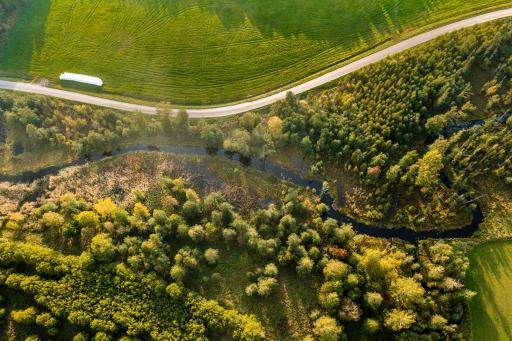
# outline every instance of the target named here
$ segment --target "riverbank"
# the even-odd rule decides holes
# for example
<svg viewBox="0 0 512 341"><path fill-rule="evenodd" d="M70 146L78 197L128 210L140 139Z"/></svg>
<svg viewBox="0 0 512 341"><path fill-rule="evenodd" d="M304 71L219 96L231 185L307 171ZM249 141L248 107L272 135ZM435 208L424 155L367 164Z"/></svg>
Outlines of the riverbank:
<svg viewBox="0 0 512 341"><path fill-rule="evenodd" d="M388 228L384 226L371 225L359 222L335 209L333 196L324 190L324 184L322 180L306 178L299 174L285 167L261 160L255 159L244 159L235 154L228 153L223 150L215 151L208 151L201 147L188 147L167 145L155 146L150 146L138 144L121 148L109 153L102 154L97 153L62 166L55 166L46 168L33 172L29 171L19 175L0 175L0 181L18 183L31 182L49 175L54 175L66 168L76 166L82 166L90 162L96 162L106 158L119 156L135 152L156 152L179 155L191 155L200 156L213 155L225 160L238 161L244 165L290 182L297 186L315 190L325 204L329 207L328 216L342 223L348 223L353 225L356 232L379 238L398 238L413 243L426 239L465 238L471 237L478 229L480 224L483 220L483 213L479 206L475 210L471 223L463 228L440 231L423 231L417 232L406 227L400 227Z"/></svg>

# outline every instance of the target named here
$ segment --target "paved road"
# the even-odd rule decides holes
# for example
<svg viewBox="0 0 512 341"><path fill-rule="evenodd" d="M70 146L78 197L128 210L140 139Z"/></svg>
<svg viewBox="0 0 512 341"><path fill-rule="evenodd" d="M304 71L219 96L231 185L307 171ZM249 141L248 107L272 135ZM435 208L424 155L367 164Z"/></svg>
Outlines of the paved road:
<svg viewBox="0 0 512 341"><path fill-rule="evenodd" d="M190 117L198 118L203 117L223 117L237 114L263 107L285 98L287 92L290 91L296 94L302 93L332 81L366 66L379 61L389 56L411 48L453 31L479 24L503 18L512 16L512 8L510 8L477 16L456 22L427 32L408 39L363 58L296 86L268 96L238 104L204 109L187 109ZM0 80L0 89L12 90L44 95L95 105L127 111L140 112L147 114L156 114L156 107L147 106L111 100L68 91L60 90L29 83L4 81Z"/></svg>

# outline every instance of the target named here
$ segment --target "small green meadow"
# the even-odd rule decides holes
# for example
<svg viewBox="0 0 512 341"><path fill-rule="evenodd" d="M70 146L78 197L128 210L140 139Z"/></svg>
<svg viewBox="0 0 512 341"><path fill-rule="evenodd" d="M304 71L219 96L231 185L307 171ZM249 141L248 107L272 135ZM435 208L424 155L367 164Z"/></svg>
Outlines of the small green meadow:
<svg viewBox="0 0 512 341"><path fill-rule="evenodd" d="M501 241L484 244L478 247L472 252L470 257L471 265L467 286L478 293L471 303L471 314L473 341L488 340L504 341L512 339L512 298L511 294L512 286L512 273L511 269L512 259L512 241Z"/></svg>

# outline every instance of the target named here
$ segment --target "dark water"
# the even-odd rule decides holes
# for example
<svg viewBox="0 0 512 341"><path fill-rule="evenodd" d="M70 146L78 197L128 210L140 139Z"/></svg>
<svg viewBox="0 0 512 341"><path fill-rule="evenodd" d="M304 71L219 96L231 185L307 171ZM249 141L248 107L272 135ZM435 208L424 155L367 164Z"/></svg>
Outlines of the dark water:
<svg viewBox="0 0 512 341"><path fill-rule="evenodd" d="M10 175L0 174L0 181L19 182L30 182L48 175L54 175L64 168L72 166L80 166L92 161L98 161L111 156L117 156L137 151L156 151L181 155L214 155L221 158L238 161L248 166L286 180L298 186L314 189L320 195L321 199L329 208L327 216L335 219L341 223L350 223L356 232L380 238L398 238L413 243L423 239L456 238L464 238L472 236L479 228L480 224L483 220L483 214L479 206L474 210L472 222L467 226L459 229L442 231L425 231L417 232L406 227L394 228L387 228L383 226L374 226L359 222L333 209L334 199L330 194L323 190L323 182L319 180L310 180L287 168L261 160L240 158L238 155L229 153L223 150L215 151L208 151L201 147L185 147L165 145L156 147L137 144L118 149L110 153L97 153L85 158L64 165L45 168L34 172L30 171L17 175Z"/></svg>
<svg viewBox="0 0 512 341"><path fill-rule="evenodd" d="M477 126L481 126L485 124L485 120L471 120L473 121L462 122L455 124L450 125L446 127L442 130L441 135L448 137L462 130L467 130Z"/></svg>

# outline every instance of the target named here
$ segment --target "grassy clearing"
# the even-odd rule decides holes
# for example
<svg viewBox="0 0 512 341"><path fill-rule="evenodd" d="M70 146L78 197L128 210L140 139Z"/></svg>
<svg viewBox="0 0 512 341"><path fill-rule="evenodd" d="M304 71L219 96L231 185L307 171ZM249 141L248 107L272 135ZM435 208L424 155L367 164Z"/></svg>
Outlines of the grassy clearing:
<svg viewBox="0 0 512 341"><path fill-rule="evenodd" d="M33 171L51 166L65 164L73 160L68 151L63 148L49 149L51 148L41 148L37 151L25 152L17 156L15 161L0 162L0 172L4 174L19 174L28 171Z"/></svg>
<svg viewBox="0 0 512 341"><path fill-rule="evenodd" d="M174 102L193 104L207 104L231 101L259 94L304 77L328 65L410 30L508 2L503 0L381 0L377 1L357 0L324 0L314 1L288 0L277 2L269 0L235 0L149 1L95 0L91 1L55 0L32 1L10 33L0 54L0 74L39 77L56 81L62 71L86 73L102 77L106 83L104 91L109 94L121 94L148 99L168 99Z"/></svg>
<svg viewBox="0 0 512 341"><path fill-rule="evenodd" d="M470 255L471 265L467 284L470 289L475 290L478 294L471 304L471 313L473 340L510 340L512 336L512 298L510 294L510 288L512 288L512 274L510 270L510 265L512 262L512 242L508 241L501 241L484 244L475 249Z"/></svg>
<svg viewBox="0 0 512 341"><path fill-rule="evenodd" d="M317 305L316 290L311 279L302 280L298 278L296 273L283 268L278 276L279 284L277 291L268 298L252 298L247 296L244 291L246 286L250 284L245 273L253 271L258 267L264 266L266 262L257 262L257 259L245 251L234 248L227 254L223 254L218 265L211 270L212 273L218 272L221 276L218 282L212 282L205 286L203 294L220 302L223 306L243 312L255 314L264 326L267 332L266 339L271 340L299 340L311 332L312 324L308 315Z"/></svg>

